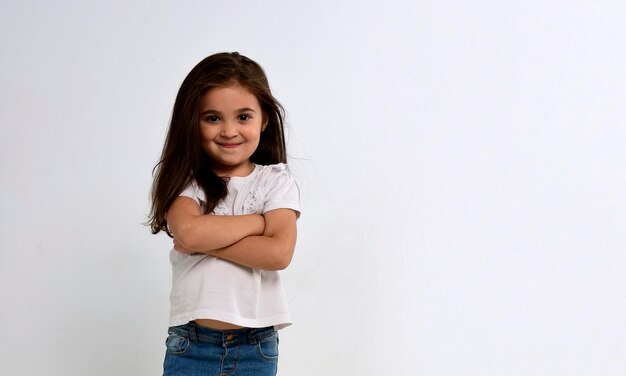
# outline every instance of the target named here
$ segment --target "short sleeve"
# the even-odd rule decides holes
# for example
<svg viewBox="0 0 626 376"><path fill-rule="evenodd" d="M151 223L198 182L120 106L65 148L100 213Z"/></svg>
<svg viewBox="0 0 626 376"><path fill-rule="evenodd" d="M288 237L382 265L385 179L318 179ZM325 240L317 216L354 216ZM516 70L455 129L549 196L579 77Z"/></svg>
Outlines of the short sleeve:
<svg viewBox="0 0 626 376"><path fill-rule="evenodd" d="M287 165L283 164L279 164L272 166L272 175L266 187L265 198L263 209L263 213L273 210L285 208L294 210L298 218L300 215L300 192L295 180Z"/></svg>
<svg viewBox="0 0 626 376"><path fill-rule="evenodd" d="M200 188L195 180L192 180L178 196L183 196L191 198L202 208L206 202L205 192Z"/></svg>

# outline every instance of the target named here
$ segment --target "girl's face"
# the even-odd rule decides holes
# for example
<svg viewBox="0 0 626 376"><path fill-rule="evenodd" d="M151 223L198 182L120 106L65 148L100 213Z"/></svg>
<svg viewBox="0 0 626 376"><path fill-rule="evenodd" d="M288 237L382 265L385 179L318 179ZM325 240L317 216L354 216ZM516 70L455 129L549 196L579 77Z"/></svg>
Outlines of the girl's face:
<svg viewBox="0 0 626 376"><path fill-rule="evenodd" d="M259 145L260 135L264 129L263 114L257 99L252 93L242 86L236 84L228 87L219 87L211 89L201 97L200 106L200 130L202 146L212 161L211 168L218 176L226 177L237 176L247 176L255 169L249 159Z"/></svg>

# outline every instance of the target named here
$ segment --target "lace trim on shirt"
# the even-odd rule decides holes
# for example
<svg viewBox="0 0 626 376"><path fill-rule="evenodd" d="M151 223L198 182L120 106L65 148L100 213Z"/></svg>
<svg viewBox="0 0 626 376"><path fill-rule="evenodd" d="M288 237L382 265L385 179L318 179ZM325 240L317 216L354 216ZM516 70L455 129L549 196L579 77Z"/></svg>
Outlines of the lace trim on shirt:
<svg viewBox="0 0 626 376"><path fill-rule="evenodd" d="M274 172L277 176L288 168L286 164L278 164L278 165L274 165L269 168L263 169L255 179L252 186L249 191L248 195L244 201L242 209L244 214L262 214L263 208L262 209L263 202L258 200L258 195L259 191L264 190L271 180L267 177Z"/></svg>

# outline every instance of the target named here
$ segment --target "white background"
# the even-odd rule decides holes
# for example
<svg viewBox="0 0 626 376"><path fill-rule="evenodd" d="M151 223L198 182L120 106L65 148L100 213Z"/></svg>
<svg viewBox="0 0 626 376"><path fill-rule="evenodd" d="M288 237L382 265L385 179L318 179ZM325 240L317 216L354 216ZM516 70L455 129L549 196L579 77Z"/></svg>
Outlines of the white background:
<svg viewBox="0 0 626 376"><path fill-rule="evenodd" d="M288 110L290 162L301 186L303 211L295 260L283 274L296 324L281 332L280 375L621 375L626 373L626 127L626 4L620 1L328 1L59 1L2 1L0 8L0 184L0 373L7 375L155 375L161 372L168 311L170 240L164 235L153 236L145 226L152 169L159 157L175 95L184 76L199 60L211 53L238 50L264 66L275 94Z"/></svg>

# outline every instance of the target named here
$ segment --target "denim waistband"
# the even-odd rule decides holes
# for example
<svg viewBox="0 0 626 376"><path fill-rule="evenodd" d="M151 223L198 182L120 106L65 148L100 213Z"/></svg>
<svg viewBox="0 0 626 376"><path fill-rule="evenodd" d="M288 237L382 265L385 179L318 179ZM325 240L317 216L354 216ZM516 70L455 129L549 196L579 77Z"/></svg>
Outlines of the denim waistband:
<svg viewBox="0 0 626 376"><path fill-rule="evenodd" d="M233 330L219 330L211 329L206 327L200 326L194 322L190 322L186 324L169 328L170 334L175 333L192 341L212 343L227 346L231 346L244 343L251 344L255 344L266 338L267 338L277 333L273 327L257 328L245 328Z"/></svg>

